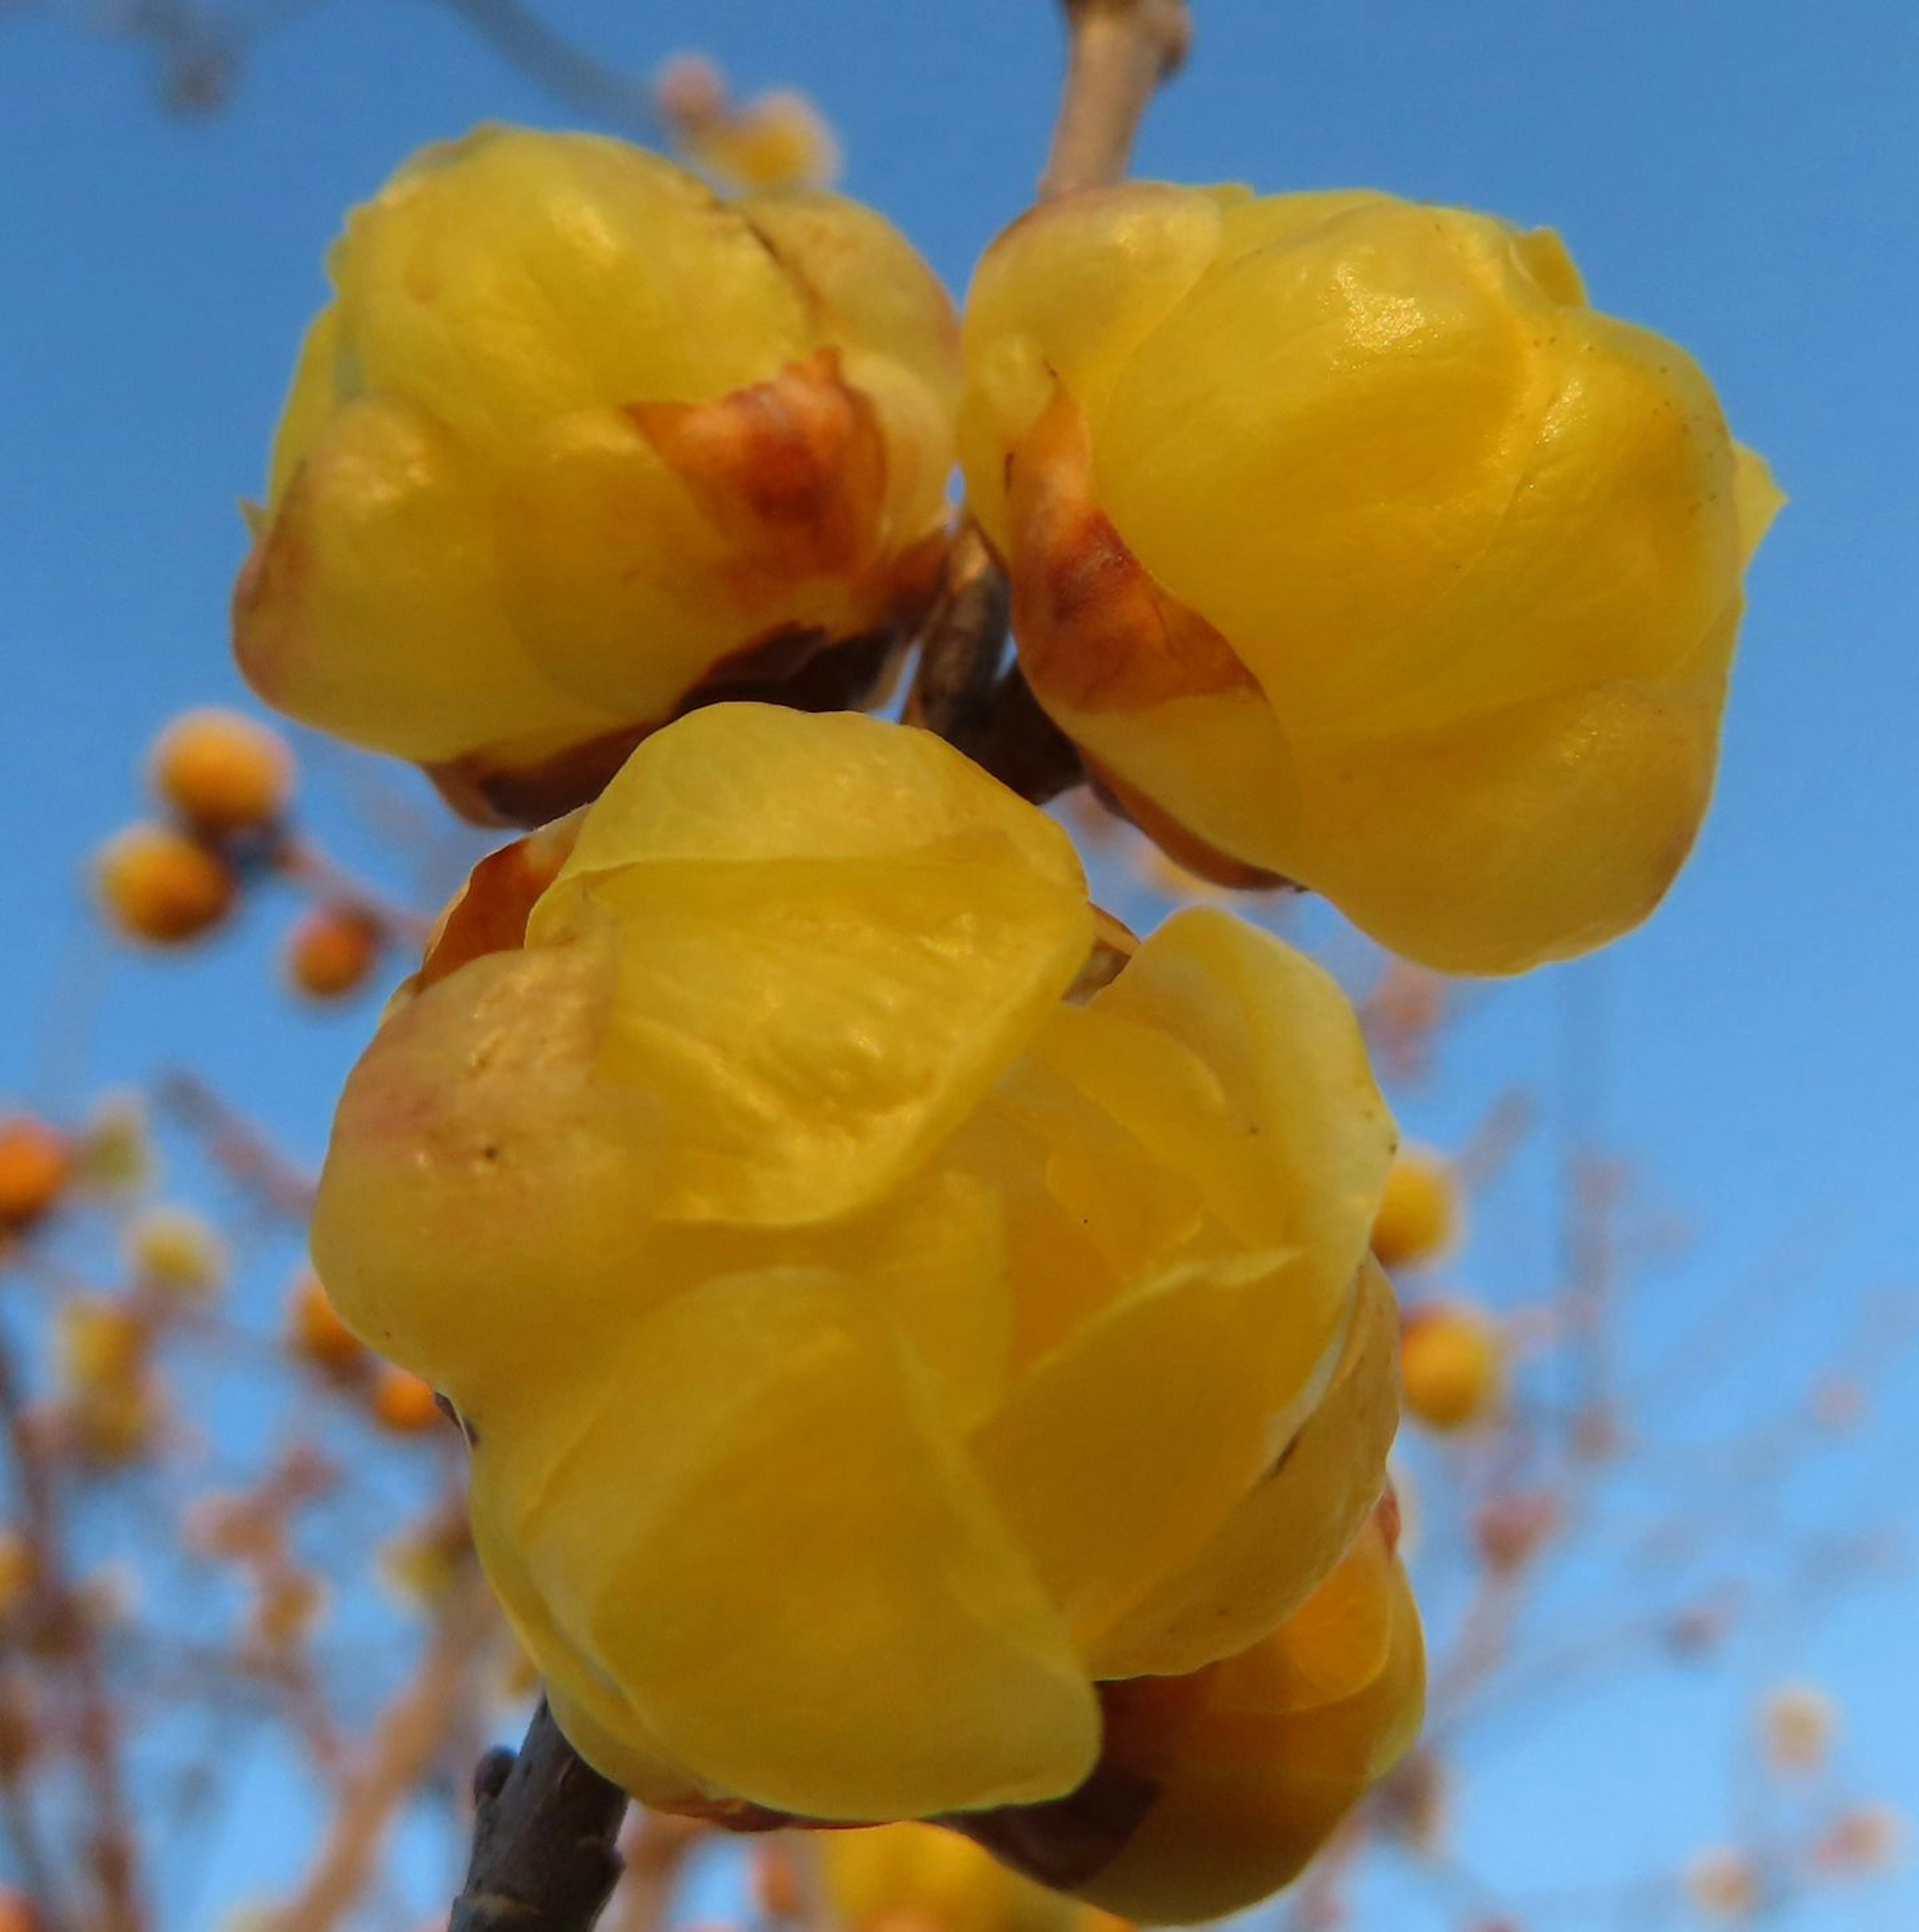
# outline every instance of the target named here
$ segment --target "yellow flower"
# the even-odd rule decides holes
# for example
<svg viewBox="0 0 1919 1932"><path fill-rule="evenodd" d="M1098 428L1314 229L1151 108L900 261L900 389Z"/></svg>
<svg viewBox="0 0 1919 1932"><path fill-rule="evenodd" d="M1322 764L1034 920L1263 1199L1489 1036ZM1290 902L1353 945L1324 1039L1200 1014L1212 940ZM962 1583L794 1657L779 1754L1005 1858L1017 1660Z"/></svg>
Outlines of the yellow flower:
<svg viewBox="0 0 1919 1932"><path fill-rule="evenodd" d="M932 586L943 551L958 370L952 305L917 255L876 213L824 193L759 194L729 203L661 158L605 138L489 128L417 157L350 220L329 264L336 296L309 332L281 428L255 548L235 592L235 645L248 679L281 710L351 740L421 762L470 814L534 823L593 796L639 736L714 689L767 690L818 709L866 696Z"/></svg>
<svg viewBox="0 0 1919 1932"><path fill-rule="evenodd" d="M1443 1256L1457 1241L1462 1217L1460 1184L1450 1162L1431 1149L1408 1145L1401 1148L1389 1173L1371 1238L1372 1250L1382 1265L1389 1270L1422 1266Z"/></svg>
<svg viewBox="0 0 1919 1932"><path fill-rule="evenodd" d="M1119 1932L1118 1922L1008 1869L966 1837L929 1824L907 1822L869 1830L826 1834L821 1841L828 1897L836 1924L851 1932Z"/></svg>
<svg viewBox="0 0 1919 1932"><path fill-rule="evenodd" d="M1099 1768L1065 1804L981 1819L968 1830L1022 1869L1125 1918L1149 1924L1186 1924L1251 1906L1296 1878L1354 1804L1395 1766L1416 1735L1424 1708L1424 1647L1417 1608L1392 1542L1389 1510L1367 1524L1344 1558L1303 1605L1263 1641L1197 1673L1104 1686L1106 1743Z"/></svg>
<svg viewBox="0 0 1919 1932"><path fill-rule="evenodd" d="M295 782L292 749L279 734L245 715L215 706L185 712L172 721L155 740L149 754L149 779L155 796L196 832L209 838L269 830L284 815Z"/></svg>
<svg viewBox="0 0 1919 1932"><path fill-rule="evenodd" d="M1408 1414L1435 1431L1449 1432L1481 1424L1493 1414L1503 1396L1506 1378L1506 1345L1499 1326L1485 1311L1467 1302L1449 1301L1425 1304L1406 1314L1401 1346L1401 1370L1404 1408Z"/></svg>
<svg viewBox="0 0 1919 1932"><path fill-rule="evenodd" d="M878 1821L1053 1796L1085 1775L1098 1748L1096 1678L1195 1669L1270 1630L1329 1569L1378 1495L1394 1419L1392 1307L1365 1246L1395 1138L1349 1006L1316 967L1221 912L1188 911L1138 946L1095 914L1065 832L933 736L859 717L732 704L696 711L642 746L603 796L530 868L490 861L347 1085L322 1182L314 1251L343 1315L371 1345L448 1393L471 1430L476 1543L572 1739L590 1760L650 1802L745 1802L823 1818ZM551 878L516 932L481 902L521 892L527 876Z"/></svg>
<svg viewBox="0 0 1919 1932"><path fill-rule="evenodd" d="M1733 444L1706 378L1674 344L1593 310L1557 238L1481 216L1358 192L1278 196L1140 184L1075 196L1025 217L987 253L967 303L960 446L972 507L1011 569L1022 658L1035 692L1113 798L1185 863L1233 884L1278 874L1323 892L1371 934L1411 958L1454 970L1509 972L1592 948L1646 916L1686 857L1709 795L1746 563L1780 499L1759 460Z"/></svg>

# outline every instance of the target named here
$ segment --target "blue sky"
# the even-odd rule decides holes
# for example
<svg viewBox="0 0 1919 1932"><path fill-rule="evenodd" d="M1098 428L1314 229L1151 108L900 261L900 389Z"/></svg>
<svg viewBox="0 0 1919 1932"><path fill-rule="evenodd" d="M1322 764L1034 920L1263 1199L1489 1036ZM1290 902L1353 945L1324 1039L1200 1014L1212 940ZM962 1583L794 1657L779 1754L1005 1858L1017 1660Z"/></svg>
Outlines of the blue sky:
<svg viewBox="0 0 1919 1932"><path fill-rule="evenodd" d="M1715 1288L1789 1260L1794 1292L1734 1313L1758 1396L1798 1374L1865 1293L1913 1279L1919 792L1916 784L1919 228L1911 122L1919 110L1919 11L1896 0L1617 0L1602 9L1563 0L1200 0L1196 58L1151 119L1140 172L1278 188L1367 184L1558 226L1602 305L1673 334L1713 374L1737 432L1767 454L1792 500L1755 568L1718 800L1696 857L1656 920L1602 958L1500 990L1476 1004L1455 1040L1443 1094L1409 1100L1409 1124L1443 1142L1513 1082L1536 1086L1560 1129L1578 1073L1579 1123L1643 1163L1696 1236L1644 1319L1647 1346ZM85 32L77 7L0 8L0 762L12 940L0 953L0 1094L62 1107L89 1089L191 1061L311 1158L366 1016L296 1022L270 993L275 920L260 916L206 958L157 967L101 947L77 883L80 856L135 808L134 765L156 721L187 703L238 696L226 649L226 596L244 545L235 500L255 490L297 334L322 294L320 256L341 214L413 146L493 116L560 124L567 117L429 0L320 0L255 50L224 112L192 123L160 113L140 58ZM808 6L551 0L548 16L638 69L691 40L749 85L796 82L817 97L845 140L848 188L885 208L957 289L983 243L1029 196L1057 84L1058 34L1041 0L923 8L831 0ZM1859 1768L1919 1805L1909 1714L1919 1676L1910 1586L1876 1592L1808 1640L1811 1661L1851 1694ZM1606 1740L1582 1828L1597 1838L1659 1831L1695 1768L1686 1749L1647 1748L1659 1709L1629 1706L1584 1735ZM1515 1177L1479 1253L1491 1292L1523 1296L1551 1261L1544 1162ZM367 844L341 760L320 753L309 766L320 826L349 849ZM1566 1822L1542 1810L1474 1826L1517 1856ZM1823 1924L1908 1924L1914 1891L1893 1886ZM1914 1448L1908 1372L1875 1439L1886 1458ZM1550 1762L1519 1787L1550 1790Z"/></svg>

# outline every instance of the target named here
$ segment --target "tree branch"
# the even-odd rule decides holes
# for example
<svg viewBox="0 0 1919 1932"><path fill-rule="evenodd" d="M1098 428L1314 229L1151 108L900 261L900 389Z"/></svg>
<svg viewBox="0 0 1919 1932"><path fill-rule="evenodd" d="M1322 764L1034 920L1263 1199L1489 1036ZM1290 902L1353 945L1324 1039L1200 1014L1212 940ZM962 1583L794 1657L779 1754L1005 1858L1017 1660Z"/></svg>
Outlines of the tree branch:
<svg viewBox="0 0 1919 1932"><path fill-rule="evenodd" d="M1083 781L1083 770L1075 749L1040 707L1017 663L1000 676L1010 602L1005 572L970 521L955 542L947 590L924 634L906 719L939 732L1022 796L1041 803ZM1188 0L1062 0L1069 33L1068 68L1047 168L1038 188L1041 201L1117 182L1125 176L1139 124L1158 88L1185 60L1192 31Z"/></svg>
<svg viewBox="0 0 1919 1932"><path fill-rule="evenodd" d="M1191 25L1187 0L1064 0L1070 33L1068 71L1047 166L1039 188L1041 200L1120 181L1126 172L1138 126L1156 91L1182 64L1191 46Z"/></svg>
<svg viewBox="0 0 1919 1932"><path fill-rule="evenodd" d="M448 1932L589 1932L609 1898L621 1871L616 1840L628 1802L626 1794L587 1766L568 1743L542 1700L518 1754L497 1750L482 1759L475 1776L476 1811L473 1846L464 1888L453 1904Z"/></svg>
<svg viewBox="0 0 1919 1932"><path fill-rule="evenodd" d="M315 1864L296 1894L274 1917L277 1932L329 1932L353 1910L377 1876L380 1852L392 1820L435 1762L455 1716L464 1705L467 1684L486 1639L498 1623L493 1597L475 1563L453 1585L416 1674L386 1707L362 1756L344 1779L341 1798Z"/></svg>

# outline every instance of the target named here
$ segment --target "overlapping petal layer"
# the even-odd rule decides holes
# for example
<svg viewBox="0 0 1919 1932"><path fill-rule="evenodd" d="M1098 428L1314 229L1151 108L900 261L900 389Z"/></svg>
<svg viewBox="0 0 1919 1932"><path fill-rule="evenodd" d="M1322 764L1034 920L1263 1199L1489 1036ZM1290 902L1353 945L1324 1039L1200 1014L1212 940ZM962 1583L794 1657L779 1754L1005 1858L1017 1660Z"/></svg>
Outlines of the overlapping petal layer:
<svg viewBox="0 0 1919 1932"><path fill-rule="evenodd" d="M1011 568L1022 656L1035 692L1119 803L1187 862L1232 878L1251 869L1320 888L1373 935L1425 963L1461 970L1508 972L1598 946L1646 916L1682 864L1708 801L1745 566L1779 500L1758 459L1733 443L1707 379L1671 343L1594 311L1556 237L1362 192L1270 197L1145 184L1070 198L1016 224L987 253L968 304L960 446L973 507Z"/></svg>
<svg viewBox="0 0 1919 1932"><path fill-rule="evenodd" d="M1072 1790L1101 1750L1099 1678L1208 1666L1274 1628L1327 1574L1380 1492L1394 1405L1393 1349L1374 1346L1389 1296L1364 1257L1395 1141L1350 1010L1325 976L1272 939L1212 911L1180 915L1125 957L1097 923L1065 835L935 737L863 718L722 704L657 733L578 823L477 872L419 976L349 1083L323 1185L315 1256L349 1322L449 1394L473 1432L475 1519L482 1553L581 1749L611 1775L662 1802L746 1801L824 1819L879 1819L1036 1802ZM1097 952L1107 984L1075 992Z"/></svg>

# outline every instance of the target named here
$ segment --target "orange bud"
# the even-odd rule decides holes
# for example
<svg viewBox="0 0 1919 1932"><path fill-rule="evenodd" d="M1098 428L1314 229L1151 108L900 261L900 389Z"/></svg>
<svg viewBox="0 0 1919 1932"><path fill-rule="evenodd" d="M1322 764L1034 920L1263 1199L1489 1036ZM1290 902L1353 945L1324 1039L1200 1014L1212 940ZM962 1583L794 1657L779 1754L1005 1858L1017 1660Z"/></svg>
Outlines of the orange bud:
<svg viewBox="0 0 1919 1932"><path fill-rule="evenodd" d="M1431 1150L1409 1145L1401 1149L1390 1171L1372 1232L1371 1246L1380 1264L1389 1270L1419 1267L1440 1258L1457 1240L1461 1220L1460 1189L1450 1163Z"/></svg>
<svg viewBox="0 0 1919 1932"><path fill-rule="evenodd" d="M238 883L230 867L215 854L183 833L158 825L139 824L127 828L110 841L97 859L95 877L100 901L108 917L127 937L157 946L176 945L195 939L217 926L231 910Z"/></svg>
<svg viewBox="0 0 1919 1932"><path fill-rule="evenodd" d="M359 1339L340 1318L318 1276L308 1273L296 1282L288 1300L288 1343L294 1353L332 1376L343 1376L359 1370L366 1358L366 1351Z"/></svg>
<svg viewBox="0 0 1919 1932"><path fill-rule="evenodd" d="M318 1002L343 1000L360 991L379 963L384 940L383 928L375 917L360 908L345 904L326 904L315 908L302 917L288 936L284 963L288 979L296 992Z"/></svg>
<svg viewBox="0 0 1919 1932"><path fill-rule="evenodd" d="M1463 1303L1432 1303L1407 1312L1402 1329L1401 1363L1404 1405L1406 1412L1429 1427L1444 1432L1460 1430L1485 1420L1503 1394L1506 1352L1498 1327L1483 1311Z"/></svg>
<svg viewBox="0 0 1919 1932"><path fill-rule="evenodd" d="M23 1114L0 1123L0 1230L17 1232L37 1222L56 1205L72 1177L74 1155L68 1138L38 1119Z"/></svg>
<svg viewBox="0 0 1919 1932"><path fill-rule="evenodd" d="M282 816L291 794L294 766L290 747L279 734L239 712L208 707L186 712L171 722L155 740L149 755L149 773L154 794L197 832L212 838L266 829Z"/></svg>
<svg viewBox="0 0 1919 1932"><path fill-rule="evenodd" d="M44 1932L45 1922L38 1906L26 1893L11 1888L0 1889L0 1932Z"/></svg>
<svg viewBox="0 0 1919 1932"><path fill-rule="evenodd" d="M442 1418L434 1389L422 1379L395 1366L385 1365L379 1371L371 1390L371 1411L378 1425L392 1435L407 1436L423 1434L434 1427Z"/></svg>
<svg viewBox="0 0 1919 1932"><path fill-rule="evenodd" d="M1389 1522L1375 1516L1314 1594L1263 1641L1188 1676L1133 1678L1101 1684L1104 1743L1098 1768L1077 1790L1051 1802L956 1816L947 1821L1018 1870L1142 1924L1185 1924L1247 1907L1296 1877L1355 1804L1397 1765L1416 1735L1424 1706L1424 1652L1419 1618L1403 1569L1390 1548Z"/></svg>

